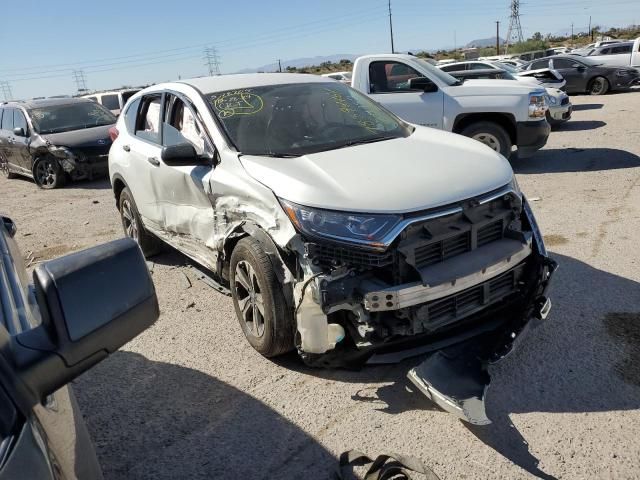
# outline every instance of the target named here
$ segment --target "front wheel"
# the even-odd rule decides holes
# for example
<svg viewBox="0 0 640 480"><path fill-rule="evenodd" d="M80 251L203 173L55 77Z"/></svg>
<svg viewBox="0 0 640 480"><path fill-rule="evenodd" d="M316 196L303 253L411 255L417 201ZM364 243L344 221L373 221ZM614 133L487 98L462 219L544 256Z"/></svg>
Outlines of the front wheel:
<svg viewBox="0 0 640 480"><path fill-rule="evenodd" d="M469 137L482 143L488 146L495 151L507 158L511 155L512 143L509 135L503 127L493 122L481 121L470 125L464 128L460 133L465 136Z"/></svg>
<svg viewBox="0 0 640 480"><path fill-rule="evenodd" d="M240 240L233 251L230 262L230 285L236 314L244 335L253 348L265 357L273 357L287 352L294 348L294 339L295 329L293 315L286 303L282 290L282 286L277 279L272 263L259 242L249 236Z"/></svg>
<svg viewBox="0 0 640 480"><path fill-rule="evenodd" d="M38 158L33 165L33 174L35 183L42 189L55 189L63 186L65 182L65 175L56 159L48 156Z"/></svg>
<svg viewBox="0 0 640 480"><path fill-rule="evenodd" d="M594 96L599 95L605 95L608 91L610 86L608 81L605 77L599 76L591 80L589 87L589 94Z"/></svg>

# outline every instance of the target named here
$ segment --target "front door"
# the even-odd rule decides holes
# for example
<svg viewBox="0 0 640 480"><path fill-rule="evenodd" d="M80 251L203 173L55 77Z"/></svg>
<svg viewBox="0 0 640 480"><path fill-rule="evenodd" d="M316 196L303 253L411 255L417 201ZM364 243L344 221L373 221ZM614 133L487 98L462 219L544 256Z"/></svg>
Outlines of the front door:
<svg viewBox="0 0 640 480"><path fill-rule="evenodd" d="M551 68L556 70L566 79L566 91L570 93L577 92L583 92L586 90L587 76L587 67L576 61L566 58L554 58L552 61L552 66Z"/></svg>
<svg viewBox="0 0 640 480"><path fill-rule="evenodd" d="M19 128L23 128L24 135L22 136L12 134L13 140L11 144L13 162L23 169L26 172L32 173L32 158L29 150L30 134L31 134L25 115L21 110L16 108L13 112L13 123L14 129Z"/></svg>
<svg viewBox="0 0 640 480"><path fill-rule="evenodd" d="M435 92L426 92L409 89L409 79L425 76L409 66L399 61L379 61L370 63L369 70L370 87L369 96L406 121L416 124L441 129L443 125L443 92L439 90Z"/></svg>

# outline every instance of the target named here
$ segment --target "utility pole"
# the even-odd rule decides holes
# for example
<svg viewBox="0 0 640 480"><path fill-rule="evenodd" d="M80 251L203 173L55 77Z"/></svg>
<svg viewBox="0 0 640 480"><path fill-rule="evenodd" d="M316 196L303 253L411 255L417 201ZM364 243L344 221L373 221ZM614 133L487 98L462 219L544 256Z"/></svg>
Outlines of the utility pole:
<svg viewBox="0 0 640 480"><path fill-rule="evenodd" d="M279 58L278 61L279 72L282 72L282 68L281 61Z"/></svg>
<svg viewBox="0 0 640 480"><path fill-rule="evenodd" d="M77 91L78 93L82 93L87 91L85 74L83 70L73 70L72 75L77 87Z"/></svg>
<svg viewBox="0 0 640 480"><path fill-rule="evenodd" d="M500 54L500 52L499 27L500 21L496 21L496 53L499 57Z"/></svg>
<svg viewBox="0 0 640 480"><path fill-rule="evenodd" d="M505 54L508 53L509 46L513 43L520 43L524 41L521 24L520 22L519 5L520 4L519 0L511 0L510 12L510 17L509 26L507 32L506 39Z"/></svg>
<svg viewBox="0 0 640 480"><path fill-rule="evenodd" d="M591 22L592 18L590 14L589 19L589 32L592 43L593 41L593 31L591 27Z"/></svg>
<svg viewBox="0 0 640 480"><path fill-rule="evenodd" d="M3 95L5 101L9 101L13 99L11 88L11 87L8 81L0 81L0 90L2 91Z"/></svg>
<svg viewBox="0 0 640 480"><path fill-rule="evenodd" d="M571 27L571 34L572 44L574 41L574 25L572 22Z"/></svg>
<svg viewBox="0 0 640 480"><path fill-rule="evenodd" d="M206 47L204 50L204 56L205 64L208 68L209 76L220 75L219 67L221 63L220 58L215 47Z"/></svg>
<svg viewBox="0 0 640 480"><path fill-rule="evenodd" d="M390 31L391 48L392 52L390 53L395 53L394 44L393 32L392 21L391 4L391 0L388 0L389 21Z"/></svg>

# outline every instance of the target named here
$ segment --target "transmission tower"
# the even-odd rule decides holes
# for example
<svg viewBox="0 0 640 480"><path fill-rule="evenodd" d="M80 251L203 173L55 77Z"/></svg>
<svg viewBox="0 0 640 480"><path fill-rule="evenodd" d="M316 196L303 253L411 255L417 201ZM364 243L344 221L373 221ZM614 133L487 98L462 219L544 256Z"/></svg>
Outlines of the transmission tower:
<svg viewBox="0 0 640 480"><path fill-rule="evenodd" d="M0 89L2 92L5 101L9 101L13 99L11 88L11 87L8 81L0 81Z"/></svg>
<svg viewBox="0 0 640 480"><path fill-rule="evenodd" d="M77 86L77 89L78 93L86 92L87 91L86 82L86 78L83 70L74 70L72 73L73 78Z"/></svg>
<svg viewBox="0 0 640 480"><path fill-rule="evenodd" d="M508 49L511 44L515 43L524 42L520 20L520 15L519 11L520 1L518 0L512 0L510 10L510 19L506 37L505 55L508 51Z"/></svg>
<svg viewBox="0 0 640 480"><path fill-rule="evenodd" d="M221 63L220 58L215 47L206 47L204 50L204 54L205 64L208 68L209 74L211 76L216 75L220 75L220 71L219 67Z"/></svg>

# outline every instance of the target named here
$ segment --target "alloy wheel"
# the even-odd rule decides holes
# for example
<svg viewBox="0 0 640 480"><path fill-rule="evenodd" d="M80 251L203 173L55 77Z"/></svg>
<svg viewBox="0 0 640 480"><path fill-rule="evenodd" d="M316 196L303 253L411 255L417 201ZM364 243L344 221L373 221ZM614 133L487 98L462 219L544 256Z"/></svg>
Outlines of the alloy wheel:
<svg viewBox="0 0 640 480"><path fill-rule="evenodd" d="M124 199L122 203L122 212L121 212L124 229L127 236L133 239L138 243L138 227L136 218L131 204L128 199Z"/></svg>
<svg viewBox="0 0 640 480"><path fill-rule="evenodd" d="M497 152L501 152L501 147L500 142L497 137L489 133L477 133L479 134L473 135L472 139L476 140L488 146Z"/></svg>
<svg viewBox="0 0 640 480"><path fill-rule="evenodd" d="M591 93L595 95L599 95L604 93L606 87L605 80L602 78L597 78L593 80L591 87Z"/></svg>
<svg viewBox="0 0 640 480"><path fill-rule="evenodd" d="M56 183L56 178L58 174L56 166L53 160L45 159L38 162L36 166L35 173L36 180L38 184L45 188L49 187L49 188L53 187Z"/></svg>
<svg viewBox="0 0 640 480"><path fill-rule="evenodd" d="M248 261L243 260L237 263L235 271L235 284L236 296L242 319L245 323L248 331L255 337L263 337L265 329L265 309L261 286L255 271Z"/></svg>

